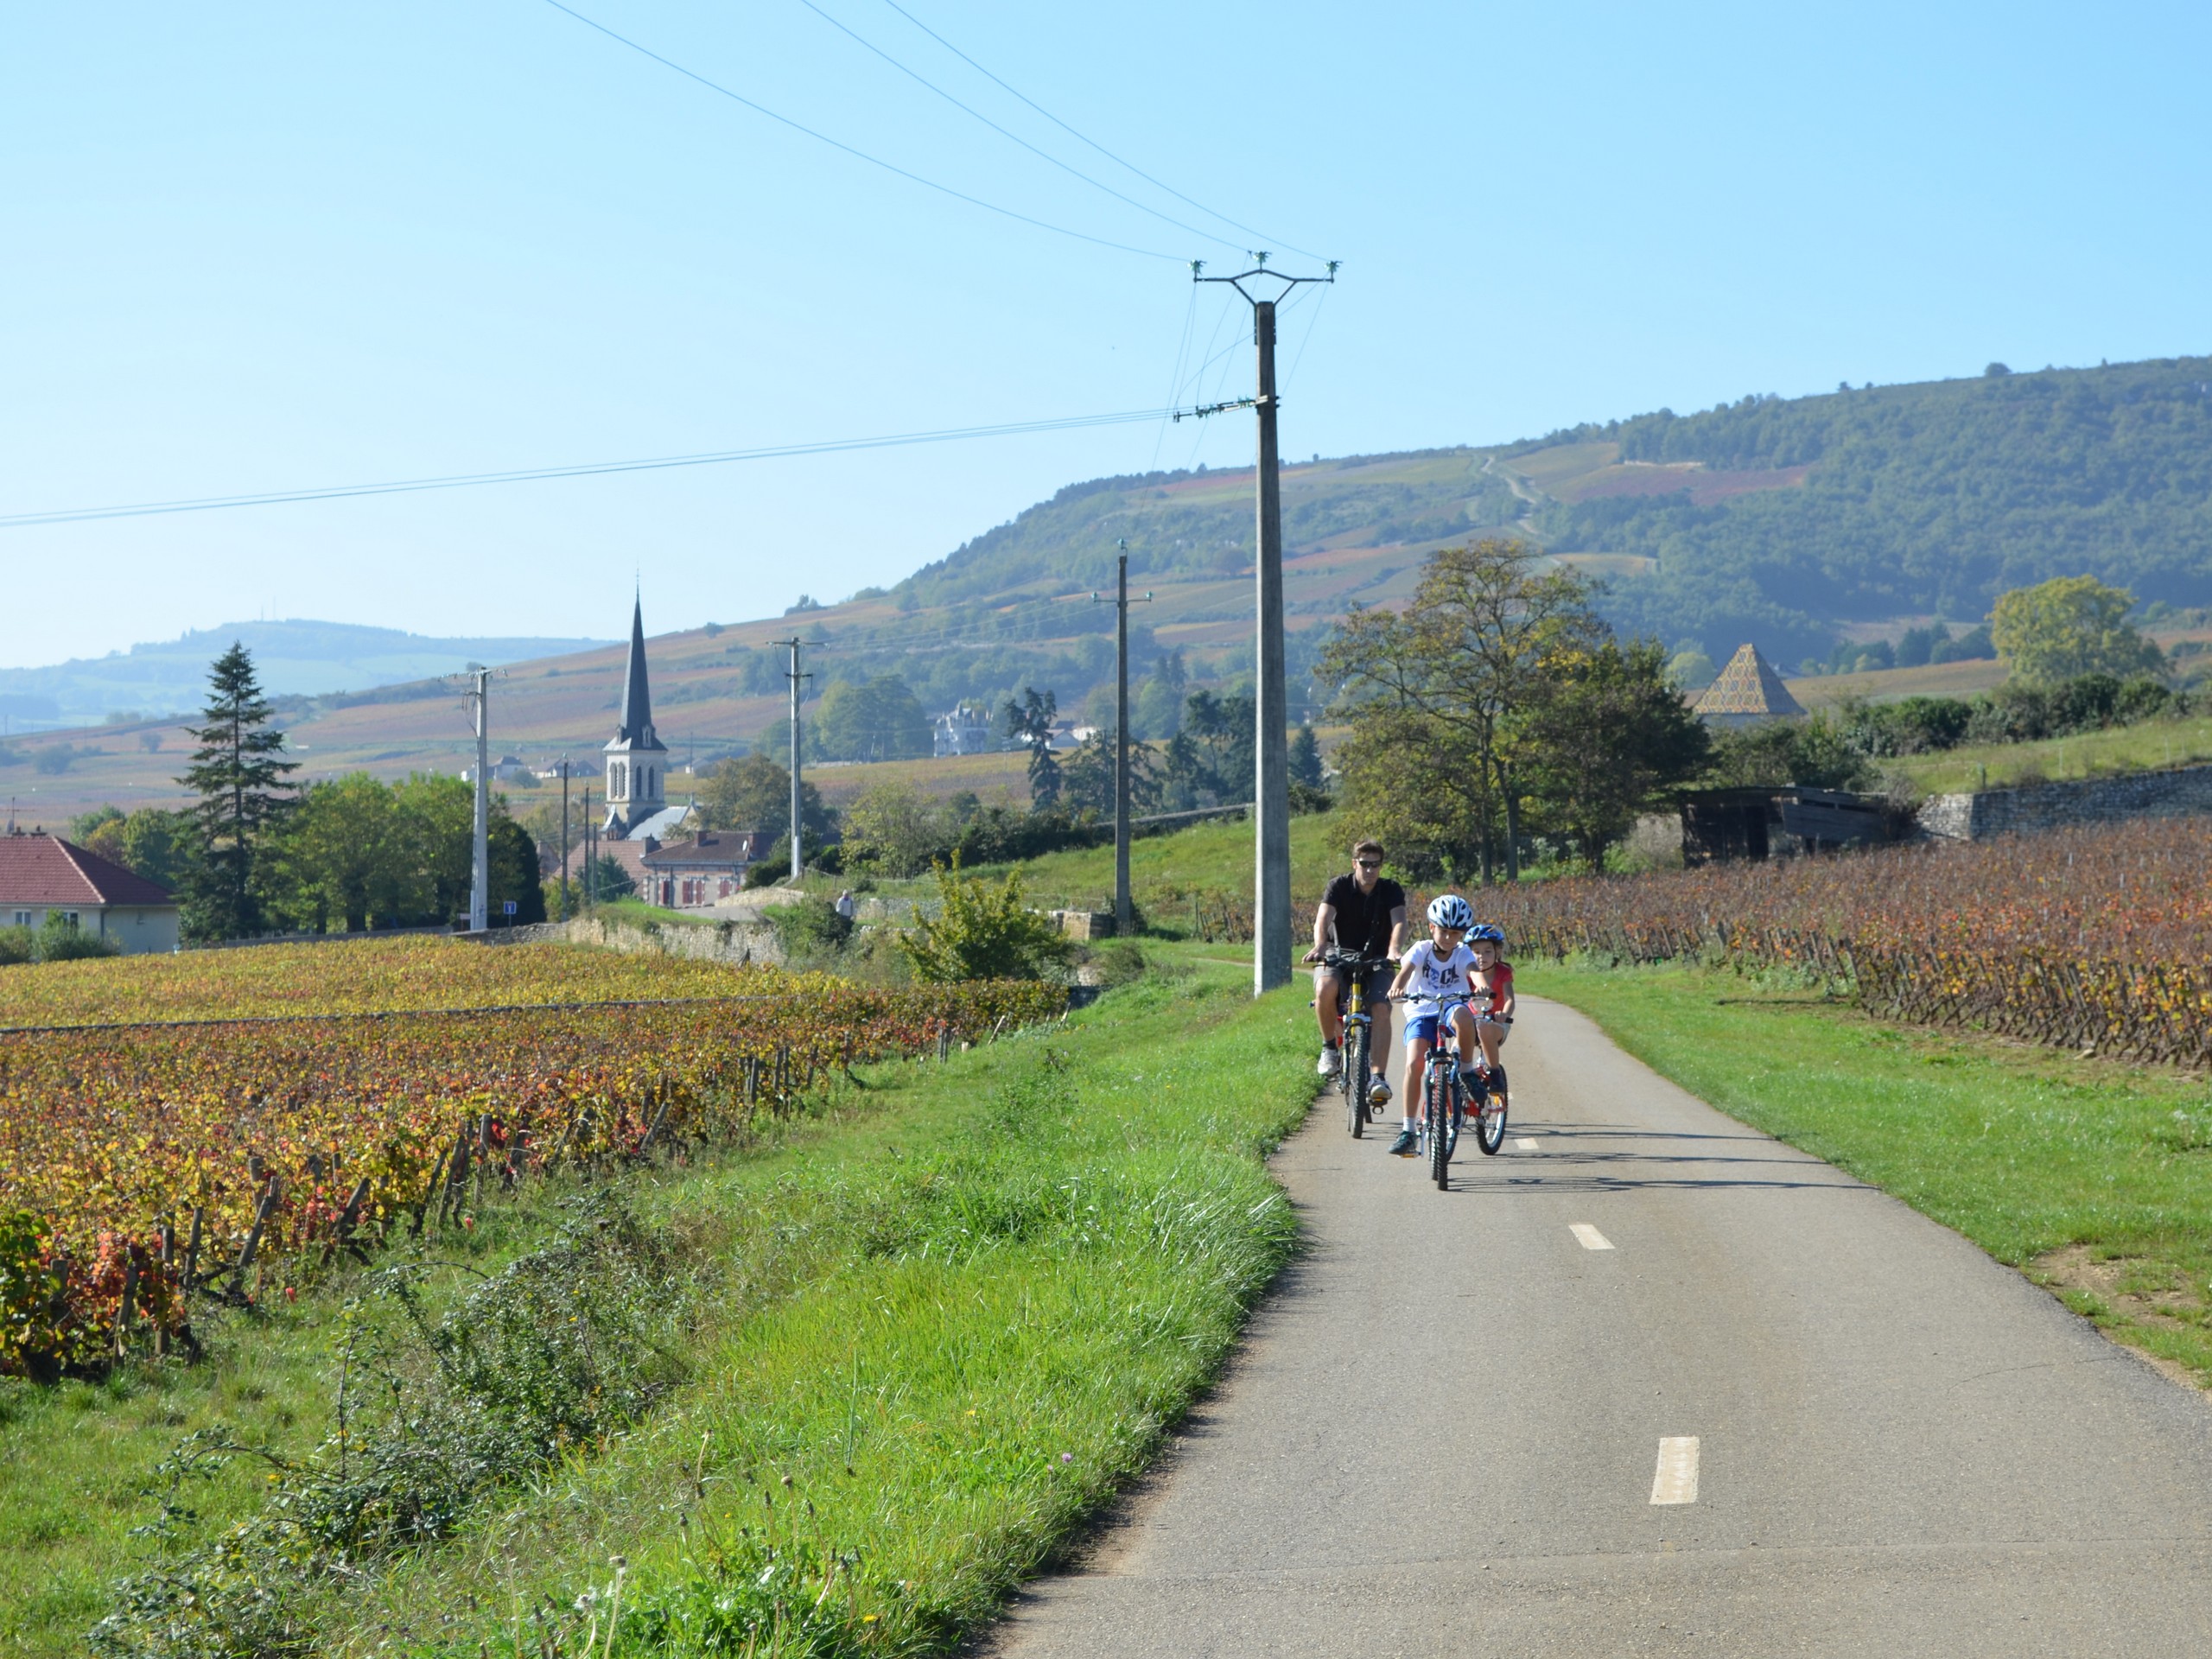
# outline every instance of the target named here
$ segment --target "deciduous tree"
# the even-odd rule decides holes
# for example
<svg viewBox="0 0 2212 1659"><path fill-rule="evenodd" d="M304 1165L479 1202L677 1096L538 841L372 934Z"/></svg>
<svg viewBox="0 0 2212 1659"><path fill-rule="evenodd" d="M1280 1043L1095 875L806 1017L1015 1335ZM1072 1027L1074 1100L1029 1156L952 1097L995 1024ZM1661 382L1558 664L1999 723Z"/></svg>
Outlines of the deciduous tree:
<svg viewBox="0 0 2212 1659"><path fill-rule="evenodd" d="M1592 650L1611 632L1591 608L1592 585L1571 572L1543 569L1537 552L1517 541L1486 540L1468 547L1444 550L1433 557L1406 611L1361 610L1345 618L1323 654L1320 675L1339 689L1339 708L1355 721L1354 745L1367 746L1377 704L1421 716L1428 749L1411 762L1421 770L1407 786L1459 792L1468 798L1450 821L1482 824L1478 855L1484 880L1492 875L1497 839L1492 823L1501 818L1507 874L1517 877L1521 802L1527 792L1511 720L1530 696L1543 659L1556 653ZM1357 775L1371 779L1375 768L1361 765Z"/></svg>
<svg viewBox="0 0 2212 1659"><path fill-rule="evenodd" d="M2088 674L2106 674L2120 679L2164 670L2162 652L2125 620L2134 602L2133 594L2084 575L2056 579L2001 594L1994 607L1990 632L1998 653L2015 677L2031 684L2052 684Z"/></svg>

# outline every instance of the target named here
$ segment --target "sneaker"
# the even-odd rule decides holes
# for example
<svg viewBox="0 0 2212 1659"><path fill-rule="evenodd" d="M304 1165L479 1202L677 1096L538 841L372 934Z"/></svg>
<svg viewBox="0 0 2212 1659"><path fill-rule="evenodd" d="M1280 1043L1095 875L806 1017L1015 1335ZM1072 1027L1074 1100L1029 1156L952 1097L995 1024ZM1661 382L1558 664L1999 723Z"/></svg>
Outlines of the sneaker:
<svg viewBox="0 0 2212 1659"><path fill-rule="evenodd" d="M1492 1093L1503 1097L1509 1091L1505 1070L1502 1065L1490 1069L1490 1088Z"/></svg>
<svg viewBox="0 0 2212 1659"><path fill-rule="evenodd" d="M1368 1093L1368 1101L1371 1107L1380 1108L1387 1105L1393 1097L1393 1092L1388 1082L1381 1073L1377 1072L1371 1075Z"/></svg>
<svg viewBox="0 0 2212 1659"><path fill-rule="evenodd" d="M1482 1070L1469 1066L1459 1071L1459 1081L1465 1096L1470 1101L1481 1101L1485 1096L1489 1086Z"/></svg>
<svg viewBox="0 0 2212 1659"><path fill-rule="evenodd" d="M1318 1076L1332 1078L1338 1076L1341 1068L1341 1054L1338 1047L1325 1045L1322 1049L1317 1063L1316 1070Z"/></svg>
<svg viewBox="0 0 2212 1659"><path fill-rule="evenodd" d="M1389 1148L1389 1153L1394 1155L1407 1156L1414 1155L1417 1149L1417 1136L1413 1129L1402 1129Z"/></svg>

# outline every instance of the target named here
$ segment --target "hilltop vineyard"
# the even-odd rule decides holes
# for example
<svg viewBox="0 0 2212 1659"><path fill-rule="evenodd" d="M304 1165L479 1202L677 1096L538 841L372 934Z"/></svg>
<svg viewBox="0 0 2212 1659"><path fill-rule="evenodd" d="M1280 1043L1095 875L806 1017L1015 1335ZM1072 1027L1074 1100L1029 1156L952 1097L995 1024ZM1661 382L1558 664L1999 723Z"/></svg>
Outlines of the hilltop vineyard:
<svg viewBox="0 0 2212 1659"><path fill-rule="evenodd" d="M0 1371L41 1373L92 1363L120 1346L189 1343L189 1298L213 1294L243 1301L284 1289L315 1265L442 1225L470 1225L473 1205L551 1167L588 1169L734 1138L760 1114L787 1110L861 1061L931 1052L1060 1012L1065 995L1054 986L996 983L899 992L865 989L828 976L747 971L734 996L728 969L714 969L722 995L685 1000L5 1031L0 1044ZM500 951L446 947L456 968L490 964L501 976L489 992L577 990L579 976L628 991L691 984L691 965L522 948ZM266 968L242 952L188 962L201 973L240 963L244 1001ZM367 946L328 946L314 958L317 968L374 961ZM546 982L524 985L533 959Z"/></svg>
<svg viewBox="0 0 2212 1659"><path fill-rule="evenodd" d="M1503 925L1520 956L1581 951L1637 963L1700 958L1748 968L1793 967L1854 993L1872 1012L1926 1023L1975 1026L2021 1038L2159 1062L2212 1064L2212 829L2187 819L2138 821L1971 843L1896 848L1859 855L1727 865L1624 879L1576 879L1480 892L1477 910Z"/></svg>

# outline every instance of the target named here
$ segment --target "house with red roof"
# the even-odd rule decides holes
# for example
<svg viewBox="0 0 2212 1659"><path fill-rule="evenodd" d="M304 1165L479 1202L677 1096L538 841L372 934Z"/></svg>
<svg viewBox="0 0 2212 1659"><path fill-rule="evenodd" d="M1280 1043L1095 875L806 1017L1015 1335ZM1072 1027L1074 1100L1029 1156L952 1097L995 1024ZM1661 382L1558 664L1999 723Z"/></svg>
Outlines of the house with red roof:
<svg viewBox="0 0 2212 1659"><path fill-rule="evenodd" d="M86 849L42 831L12 830L0 836L0 926L41 927L50 914L60 912L86 931L114 942L124 954L175 951L181 940L179 901L168 889Z"/></svg>

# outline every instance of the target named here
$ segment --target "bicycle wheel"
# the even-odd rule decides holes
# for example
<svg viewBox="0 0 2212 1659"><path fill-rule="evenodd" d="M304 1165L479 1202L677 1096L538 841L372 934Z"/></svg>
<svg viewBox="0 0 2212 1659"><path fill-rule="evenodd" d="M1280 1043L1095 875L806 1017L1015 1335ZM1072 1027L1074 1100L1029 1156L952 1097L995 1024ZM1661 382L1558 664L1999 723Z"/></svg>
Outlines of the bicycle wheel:
<svg viewBox="0 0 2212 1659"><path fill-rule="evenodd" d="M1342 1041L1340 1084L1346 1103L1348 1130L1354 1138L1362 1138L1367 1117L1366 1093L1370 1033L1367 1024L1346 1022Z"/></svg>
<svg viewBox="0 0 2212 1659"><path fill-rule="evenodd" d="M1478 1146L1484 1155L1496 1155L1503 1144L1507 1115L1507 1100L1503 1093L1485 1090L1474 1103L1473 1116Z"/></svg>
<svg viewBox="0 0 2212 1659"><path fill-rule="evenodd" d="M1452 1117L1454 1084L1450 1067L1432 1065L1427 1075L1424 1116L1427 1130L1427 1147L1430 1173L1440 1190L1448 1187L1448 1172L1453 1135Z"/></svg>

